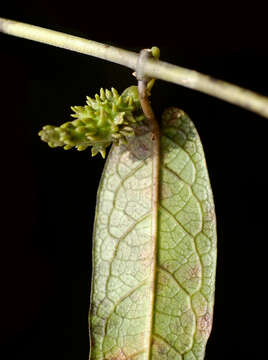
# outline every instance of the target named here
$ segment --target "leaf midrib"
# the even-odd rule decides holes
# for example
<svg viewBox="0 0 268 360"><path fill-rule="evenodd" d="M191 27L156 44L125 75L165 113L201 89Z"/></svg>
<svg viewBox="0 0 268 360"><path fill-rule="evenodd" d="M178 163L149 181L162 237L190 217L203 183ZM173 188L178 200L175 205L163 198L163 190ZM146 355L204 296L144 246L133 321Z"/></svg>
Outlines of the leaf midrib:
<svg viewBox="0 0 268 360"><path fill-rule="evenodd" d="M151 304L149 320L150 319L149 329L148 350L148 360L152 359L152 345L153 337L154 315L154 308L156 293L156 287L157 259L158 227L158 220L159 192L160 166L160 134L159 125L154 121L154 137L152 140L152 248L153 258L152 275L151 298L150 304Z"/></svg>

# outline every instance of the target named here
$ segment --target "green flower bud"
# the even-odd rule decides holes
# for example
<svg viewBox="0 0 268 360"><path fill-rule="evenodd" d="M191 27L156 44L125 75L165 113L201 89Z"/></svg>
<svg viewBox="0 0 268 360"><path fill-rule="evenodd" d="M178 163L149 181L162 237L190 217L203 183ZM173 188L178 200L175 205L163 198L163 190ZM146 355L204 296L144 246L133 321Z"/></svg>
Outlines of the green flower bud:
<svg viewBox="0 0 268 360"><path fill-rule="evenodd" d="M90 146L92 146L91 152L94 157L98 152L105 158L106 149L112 142L116 144L127 143L128 138L134 135L134 129L138 123L144 120L145 118L140 105L137 87L132 85L124 91L120 97L116 90L112 87L111 91L102 89L100 91L100 95L97 94L94 99L87 97L87 104L84 106L74 106L70 108L75 112L71 115L75 120L67 122L58 127L50 125L44 126L39 135L43 141L47 142L50 147L63 147L66 151L74 147L79 151L83 151Z"/></svg>

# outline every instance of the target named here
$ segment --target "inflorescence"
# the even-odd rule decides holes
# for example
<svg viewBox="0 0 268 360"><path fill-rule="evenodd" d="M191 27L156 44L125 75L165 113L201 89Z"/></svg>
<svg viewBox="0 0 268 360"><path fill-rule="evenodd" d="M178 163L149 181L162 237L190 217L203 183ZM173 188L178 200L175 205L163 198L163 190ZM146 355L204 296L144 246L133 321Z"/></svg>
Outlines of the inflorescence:
<svg viewBox="0 0 268 360"><path fill-rule="evenodd" d="M84 106L75 106L70 108L75 112L71 115L75 120L67 122L58 127L50 125L46 125L39 133L42 140L48 143L49 147L63 147L66 151L74 147L80 151L84 150L92 145L91 152L93 157L99 152L104 159L106 152L106 148L112 143L118 145L122 143L127 143L129 137L133 136L135 127L139 123L145 119L145 117L141 109L138 94L137 86L131 86L124 91L120 96L114 88L110 90L100 89L100 95L96 94L94 99L87 97L87 104Z"/></svg>

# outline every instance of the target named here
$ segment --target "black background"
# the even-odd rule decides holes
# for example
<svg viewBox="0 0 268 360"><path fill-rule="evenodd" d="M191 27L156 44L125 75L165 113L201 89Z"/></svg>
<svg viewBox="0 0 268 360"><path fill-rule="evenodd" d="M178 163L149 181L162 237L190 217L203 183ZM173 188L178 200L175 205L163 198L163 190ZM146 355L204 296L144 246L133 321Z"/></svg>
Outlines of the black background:
<svg viewBox="0 0 268 360"><path fill-rule="evenodd" d="M86 95L94 95L101 87L108 88L112 86L121 91L135 81L128 69L102 60L6 35L0 34L1 84L1 206L3 223L1 227L1 298L0 335L2 359L87 360L89 351L87 319L91 265L91 240L96 192L103 166L101 157L90 158L89 151L80 152L51 149L39 140L37 133L44 124L58 125L69 120L70 105L84 105ZM207 348L206 359L264 359L266 352L266 331L262 327L266 322L267 296L265 291L267 286L267 204L268 196L266 172L268 120L214 98L168 83L158 81L153 91L152 102L158 117L165 107L172 105L183 108L192 118L200 134L203 143L216 204L218 229L218 260L215 315L213 330ZM84 2L78 0L72 3L51 1L12 1L0 6L1 16L61 31L135 51L155 45L160 47L162 60L197 70L251 89L268 96L268 55L266 10L258 3L220 2L163 3L113 2Z"/></svg>

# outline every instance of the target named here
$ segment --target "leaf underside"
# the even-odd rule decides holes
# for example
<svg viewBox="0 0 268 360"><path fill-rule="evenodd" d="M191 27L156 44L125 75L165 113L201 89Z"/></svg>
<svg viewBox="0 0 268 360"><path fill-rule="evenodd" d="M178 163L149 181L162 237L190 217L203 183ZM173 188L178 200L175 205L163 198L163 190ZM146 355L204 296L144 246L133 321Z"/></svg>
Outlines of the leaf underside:
<svg viewBox="0 0 268 360"><path fill-rule="evenodd" d="M211 330L213 312L216 258L216 225L213 199L201 142L193 123L183 111L171 107L163 115L161 133L161 149L159 189L157 252L153 252L152 219L152 138L147 128L139 127L139 133L125 146L114 146L107 160L98 192L94 232L93 267L90 319L91 359L129 359L142 360L153 359L200 360L204 358L206 343Z"/></svg>

